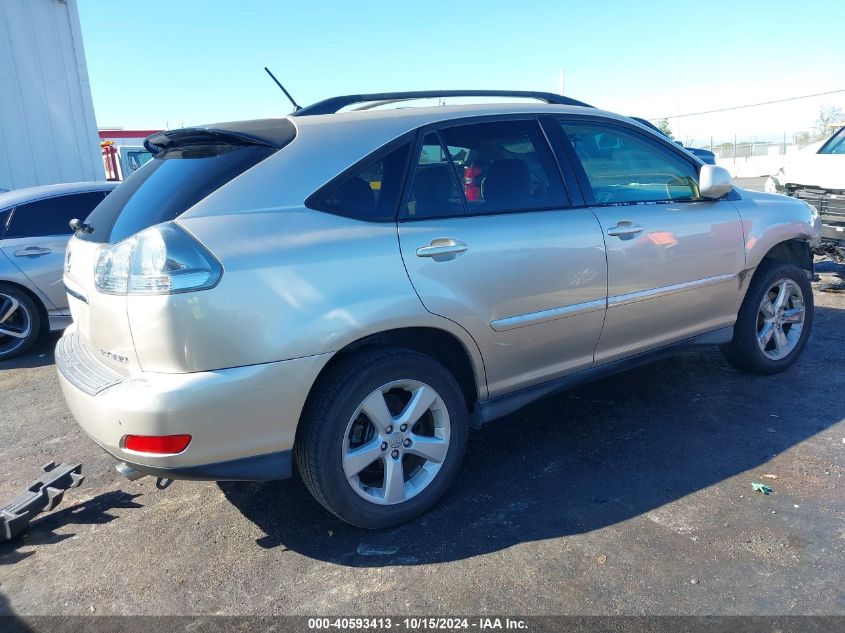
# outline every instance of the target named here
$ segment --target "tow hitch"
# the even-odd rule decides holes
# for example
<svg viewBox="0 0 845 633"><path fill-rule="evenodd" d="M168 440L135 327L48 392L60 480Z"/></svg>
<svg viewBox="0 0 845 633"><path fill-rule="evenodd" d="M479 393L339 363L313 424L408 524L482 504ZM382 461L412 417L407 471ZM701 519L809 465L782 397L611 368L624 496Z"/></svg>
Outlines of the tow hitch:
<svg viewBox="0 0 845 633"><path fill-rule="evenodd" d="M128 464L124 462L120 462L115 467L116 471L125 477L130 481L135 481L148 475L138 471ZM173 483L172 479L159 476L156 479L156 489L163 490L167 488Z"/></svg>
<svg viewBox="0 0 845 633"><path fill-rule="evenodd" d="M45 474L28 486L26 492L14 498L8 503L0 507L0 542L13 539L28 529L30 520L39 513L52 510L61 503L65 490L79 486L85 478L81 473L82 464L70 465L61 464L57 465L52 461L42 467Z"/></svg>

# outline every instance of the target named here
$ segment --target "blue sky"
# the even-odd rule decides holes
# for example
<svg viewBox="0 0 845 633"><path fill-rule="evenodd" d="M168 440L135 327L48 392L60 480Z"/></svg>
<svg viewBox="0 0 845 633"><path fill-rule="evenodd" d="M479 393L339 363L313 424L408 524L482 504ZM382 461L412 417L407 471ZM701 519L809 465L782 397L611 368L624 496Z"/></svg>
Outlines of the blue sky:
<svg viewBox="0 0 845 633"><path fill-rule="evenodd" d="M136 2L77 0L98 125L153 128L286 114L291 108L262 70L268 64L302 105L333 95L359 92L445 88L497 88L558 91L560 68L565 69L565 94L609 110L652 118L845 88L845 10L841 0L792 1L718 0L690 3L662 0L576 2L512 0L381 2L147 0ZM809 127L821 106L837 105L845 109L845 92L832 96L717 115L669 119L676 135L696 138L779 134Z"/></svg>

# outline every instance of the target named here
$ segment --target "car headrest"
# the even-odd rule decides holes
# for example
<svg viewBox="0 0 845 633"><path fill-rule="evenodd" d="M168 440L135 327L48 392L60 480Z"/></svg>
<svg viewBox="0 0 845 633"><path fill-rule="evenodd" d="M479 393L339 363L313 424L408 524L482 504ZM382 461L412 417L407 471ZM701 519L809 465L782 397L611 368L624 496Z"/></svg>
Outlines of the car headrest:
<svg viewBox="0 0 845 633"><path fill-rule="evenodd" d="M531 189L530 174L528 168L523 161L516 159L503 159L491 163L482 182L482 195L486 202L497 204L507 204L523 202L530 197Z"/></svg>
<svg viewBox="0 0 845 633"><path fill-rule="evenodd" d="M454 183L449 166L445 164L438 164L429 166L419 170L415 176L414 191L414 195L417 202L434 203L447 203L451 199Z"/></svg>

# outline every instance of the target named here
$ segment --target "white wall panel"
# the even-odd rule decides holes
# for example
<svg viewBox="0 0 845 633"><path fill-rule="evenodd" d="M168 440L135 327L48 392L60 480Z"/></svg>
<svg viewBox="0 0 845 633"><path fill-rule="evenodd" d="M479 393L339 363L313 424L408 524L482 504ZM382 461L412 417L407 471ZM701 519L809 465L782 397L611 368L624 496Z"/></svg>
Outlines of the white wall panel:
<svg viewBox="0 0 845 633"><path fill-rule="evenodd" d="M11 189L37 185L103 179L104 174L80 27L76 0L1 0L0 5L0 188Z"/></svg>

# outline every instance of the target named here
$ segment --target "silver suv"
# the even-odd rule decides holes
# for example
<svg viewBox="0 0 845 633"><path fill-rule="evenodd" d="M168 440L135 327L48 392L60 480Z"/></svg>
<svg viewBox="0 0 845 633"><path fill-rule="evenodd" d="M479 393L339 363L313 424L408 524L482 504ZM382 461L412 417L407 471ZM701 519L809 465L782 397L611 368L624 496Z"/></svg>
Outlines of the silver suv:
<svg viewBox="0 0 845 633"><path fill-rule="evenodd" d="M396 525L430 508L457 476L470 431L555 391L698 344L722 345L730 361L742 370L763 374L782 371L795 362L807 342L813 319L811 246L820 238L818 213L801 200L734 189L725 170L701 161L637 122L549 93L515 93L541 102L373 110L370 105L425 96L484 94L462 93L394 93L333 98L278 118L159 132L145 142L156 155L99 206L69 244L65 277L74 322L56 347L60 382L70 409L87 433L117 459L124 475L221 480L283 479L297 470L316 500L345 521L372 529Z"/></svg>

